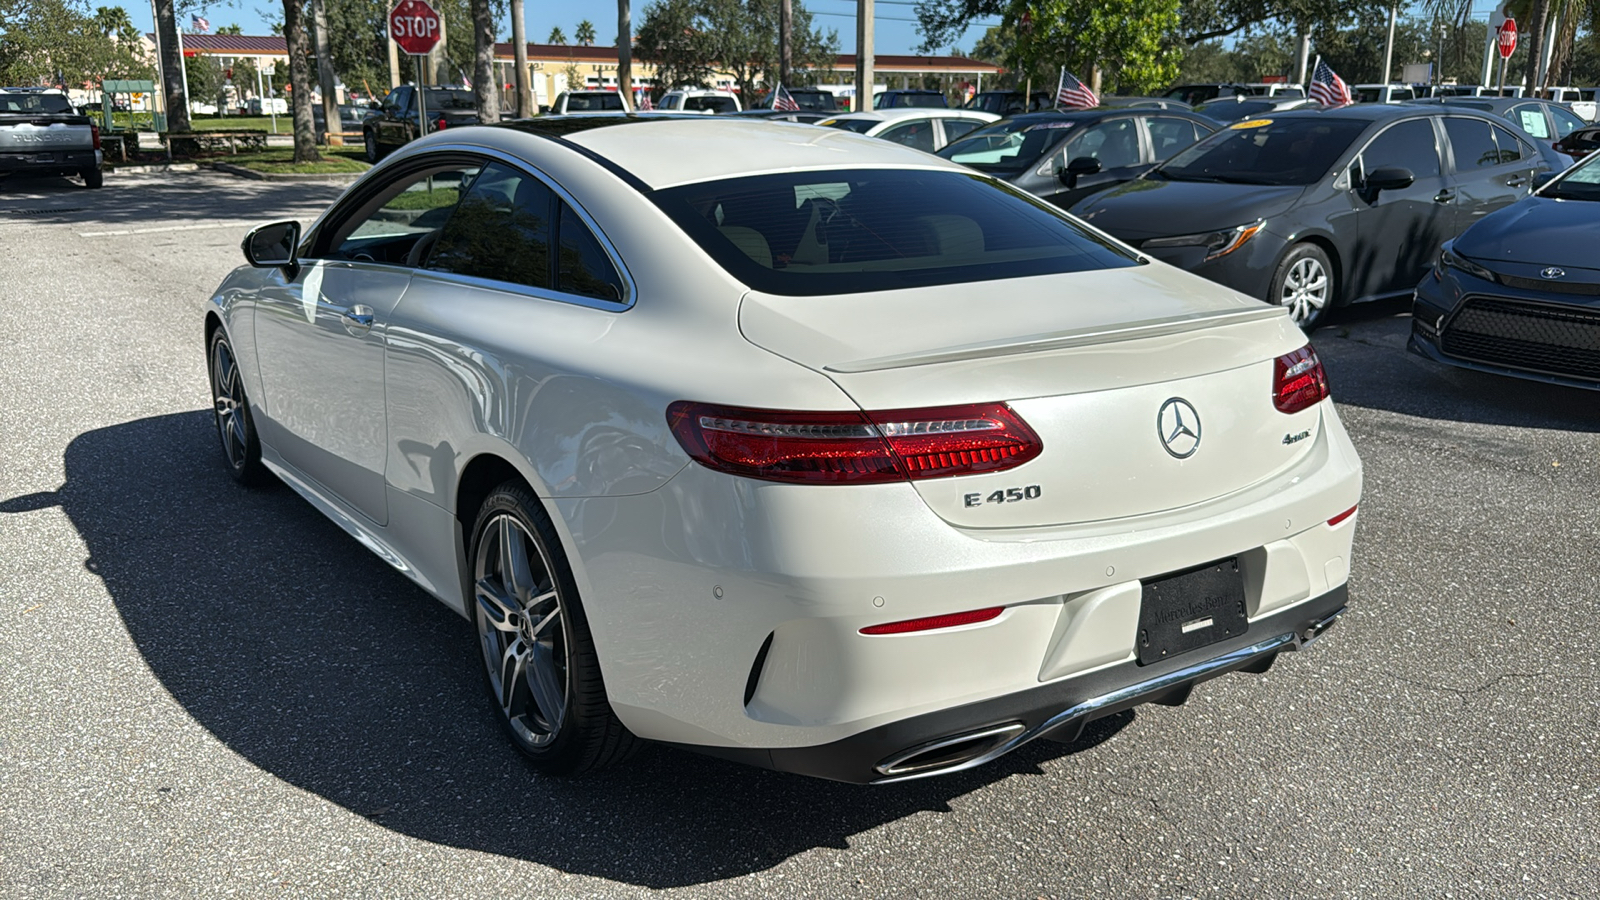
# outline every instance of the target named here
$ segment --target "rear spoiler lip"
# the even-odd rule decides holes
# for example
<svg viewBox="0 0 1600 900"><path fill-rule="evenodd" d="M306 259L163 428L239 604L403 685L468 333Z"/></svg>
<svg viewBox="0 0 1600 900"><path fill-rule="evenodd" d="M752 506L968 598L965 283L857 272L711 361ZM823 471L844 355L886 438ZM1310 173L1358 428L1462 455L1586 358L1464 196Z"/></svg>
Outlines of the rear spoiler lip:
<svg viewBox="0 0 1600 900"><path fill-rule="evenodd" d="M856 374L893 369L1058 350L1142 339L1192 331L1198 328L1237 324L1289 316L1284 307L1263 305L1252 308L1213 310L1112 325L1105 325L897 355L826 365L824 371L841 374Z"/></svg>

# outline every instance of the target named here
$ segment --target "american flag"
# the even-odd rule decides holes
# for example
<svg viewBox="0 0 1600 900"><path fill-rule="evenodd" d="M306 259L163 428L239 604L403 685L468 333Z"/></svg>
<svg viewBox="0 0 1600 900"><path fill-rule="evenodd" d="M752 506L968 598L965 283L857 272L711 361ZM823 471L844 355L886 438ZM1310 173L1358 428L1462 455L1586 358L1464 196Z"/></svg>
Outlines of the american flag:
<svg viewBox="0 0 1600 900"><path fill-rule="evenodd" d="M191 16L191 31L198 33L207 33L210 29L210 24L208 20L196 14Z"/></svg>
<svg viewBox="0 0 1600 900"><path fill-rule="evenodd" d="M1353 101L1349 88L1343 80L1324 61L1319 58L1315 67L1309 89L1309 98L1325 107L1339 107L1350 105Z"/></svg>
<svg viewBox="0 0 1600 900"><path fill-rule="evenodd" d="M650 89L643 89L639 94L639 101L636 108L640 111L652 111L654 108Z"/></svg>
<svg viewBox="0 0 1600 900"><path fill-rule="evenodd" d="M1063 69L1061 71L1055 105L1069 109L1092 109L1099 105L1098 98L1091 88Z"/></svg>
<svg viewBox="0 0 1600 900"><path fill-rule="evenodd" d="M776 110L798 112L800 108L798 104L780 83L773 92L772 103L772 109Z"/></svg>

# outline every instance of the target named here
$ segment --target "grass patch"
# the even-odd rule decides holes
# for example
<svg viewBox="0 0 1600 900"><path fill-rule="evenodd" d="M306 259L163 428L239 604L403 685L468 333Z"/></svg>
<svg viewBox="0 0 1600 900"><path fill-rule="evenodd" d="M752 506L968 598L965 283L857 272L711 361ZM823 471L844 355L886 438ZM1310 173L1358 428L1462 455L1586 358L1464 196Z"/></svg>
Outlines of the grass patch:
<svg viewBox="0 0 1600 900"><path fill-rule="evenodd" d="M365 172L370 166L364 160L363 148L318 148L323 161L312 163L293 163L293 148L277 148L236 154L220 153L210 155L200 161L225 163L268 174L344 174Z"/></svg>

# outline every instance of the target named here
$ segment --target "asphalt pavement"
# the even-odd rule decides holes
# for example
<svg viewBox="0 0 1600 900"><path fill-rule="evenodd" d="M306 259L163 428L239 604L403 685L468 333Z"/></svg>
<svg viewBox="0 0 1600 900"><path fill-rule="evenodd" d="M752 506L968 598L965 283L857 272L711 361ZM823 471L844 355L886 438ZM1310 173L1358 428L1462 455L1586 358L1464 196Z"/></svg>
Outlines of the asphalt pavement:
<svg viewBox="0 0 1600 900"><path fill-rule="evenodd" d="M1592 897L1600 852L1600 666L1593 648L1600 564L1600 394L1441 369L1404 353L1404 306L1360 310L1316 334L1342 415L1367 465L1347 615L1311 652L1285 657L1266 675L1233 675L1201 686L1184 708L1146 707L1094 725L1077 745L1038 743L978 771L891 787L847 787L656 748L605 776L559 781L529 772L502 737L481 689L470 628L285 489L241 490L225 476L209 414L200 313L251 223L314 216L340 189L199 174L111 177L95 192L64 179L0 184L0 845L0 896L719 897Z"/></svg>

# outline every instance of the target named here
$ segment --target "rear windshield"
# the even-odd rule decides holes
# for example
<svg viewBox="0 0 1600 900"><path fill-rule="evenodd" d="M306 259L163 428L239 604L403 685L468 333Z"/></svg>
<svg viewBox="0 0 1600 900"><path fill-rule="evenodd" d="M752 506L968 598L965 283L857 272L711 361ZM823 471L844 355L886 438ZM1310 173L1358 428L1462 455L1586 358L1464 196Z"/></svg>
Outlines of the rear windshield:
<svg viewBox="0 0 1600 900"><path fill-rule="evenodd" d="M427 89L425 101L428 110L435 111L450 109L463 110L476 110L476 102L472 92L465 90L449 90Z"/></svg>
<svg viewBox="0 0 1600 900"><path fill-rule="evenodd" d="M1138 258L1096 237L1059 210L1024 193L979 176L957 172L889 170L832 170L755 176L689 185L655 192L652 199L728 273L760 292L809 297L1134 266Z"/></svg>
<svg viewBox="0 0 1600 900"><path fill-rule="evenodd" d="M573 94L568 96L566 110L568 112L619 111L625 109L620 95L608 92L602 93L591 93Z"/></svg>
<svg viewBox="0 0 1600 900"><path fill-rule="evenodd" d="M1261 119L1238 123L1184 150L1148 175L1158 180L1199 181L1269 185L1306 185L1320 180L1343 153L1371 124L1366 121L1294 114L1293 118Z"/></svg>
<svg viewBox="0 0 1600 900"><path fill-rule="evenodd" d="M731 98L716 96L703 97L689 97L684 100L683 107L684 111L710 111L714 113L730 113L738 111L737 103ZM617 108L620 109L620 101Z"/></svg>
<svg viewBox="0 0 1600 900"><path fill-rule="evenodd" d="M21 93L0 93L0 113L49 114L72 113L72 107L65 96L57 94Z"/></svg>
<svg viewBox="0 0 1600 900"><path fill-rule="evenodd" d="M947 106L944 95L936 92L930 93L906 93L890 95L883 95L881 105L887 107L943 108Z"/></svg>

